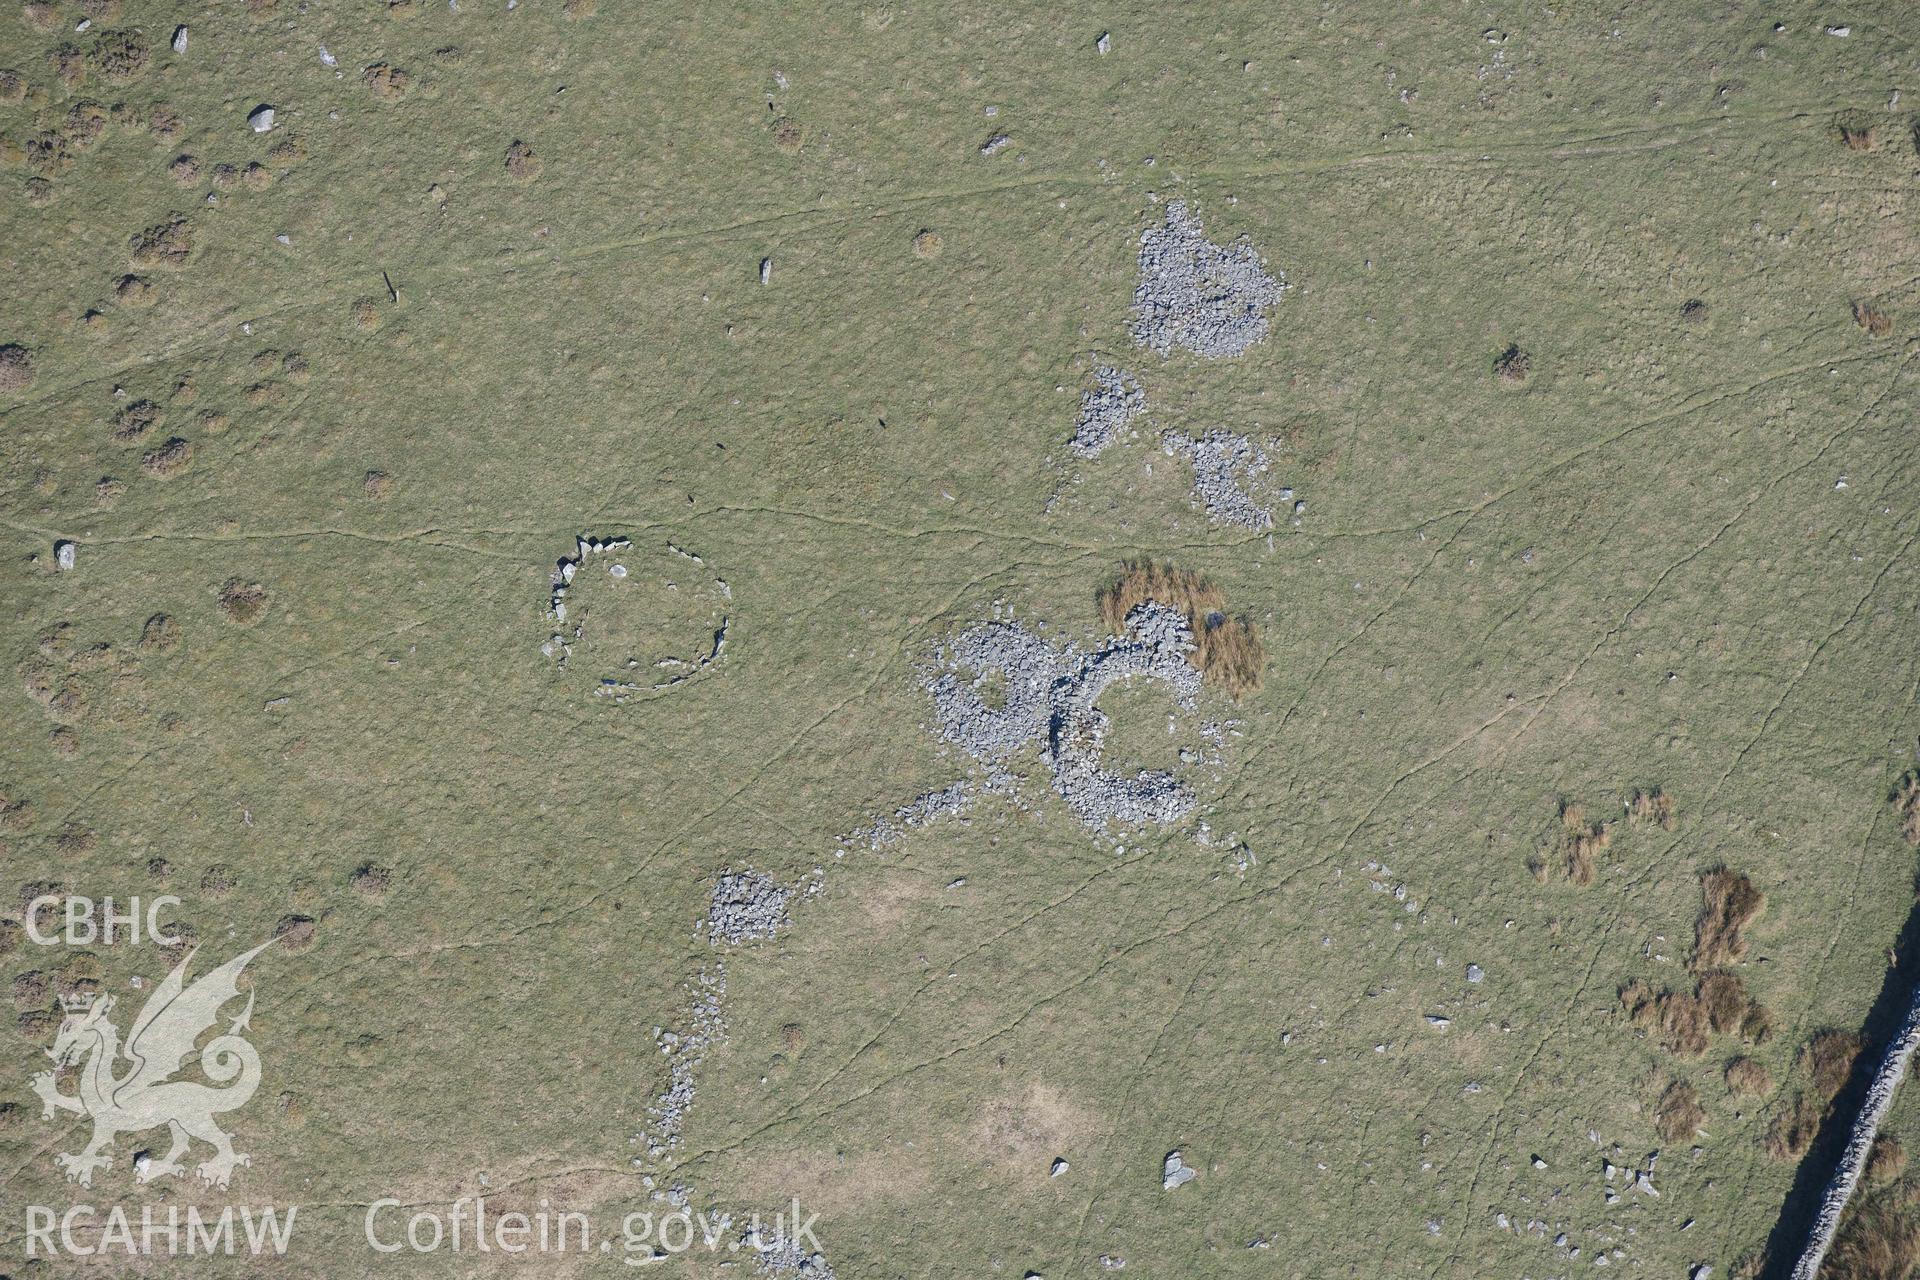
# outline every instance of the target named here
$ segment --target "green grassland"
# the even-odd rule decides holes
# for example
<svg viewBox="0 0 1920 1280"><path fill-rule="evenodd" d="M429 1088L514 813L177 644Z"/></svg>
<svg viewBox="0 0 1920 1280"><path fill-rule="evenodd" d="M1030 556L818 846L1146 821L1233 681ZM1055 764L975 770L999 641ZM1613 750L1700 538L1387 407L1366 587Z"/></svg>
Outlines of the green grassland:
<svg viewBox="0 0 1920 1280"><path fill-rule="evenodd" d="M210 964L305 916L315 938L255 962L262 1093L231 1125L254 1160L225 1192L130 1181L131 1137L89 1194L52 1167L83 1130L43 1120L27 1084L53 1034L40 1002L0 1055L0 1271L18 1265L24 1203L301 1203L297 1249L274 1275L493 1274L499 1257L373 1257L356 1206L480 1194L620 1213L647 1205L631 1139L667 1076L648 1030L682 1020L712 875L729 866L827 878L780 938L729 953L728 1039L707 1055L674 1178L735 1212L803 1199L840 1276L1100 1274L1103 1254L1146 1276L1565 1276L1611 1237L1636 1275L1726 1274L1766 1241L1795 1173L1761 1148L1812 1031L1861 1026L1913 901L1914 858L1887 797L1915 758L1917 119L1907 111L1920 25L1903 5L1806 6L640 5L131 4L80 35L68 0L51 32L0 14L0 57L24 95L0 106L0 340L32 350L32 383L4 392L0 645L18 673L0 727L6 883L120 897L175 892ZM1245 874L1185 832L1096 841L1044 790L840 859L833 837L964 772L933 738L916 669L934 643L1002 602L1068 638L1099 634L1095 592L1142 553L1205 572L1263 629L1265 684L1238 704L1222 770L1195 776L1207 822L1257 855ZM612 639L559 670L541 655L549 571L583 533L693 550L731 590L725 659L693 681L617 705L590 691ZM1139 234L1178 196L1223 240L1245 234L1291 282L1267 341L1235 361L1153 357L1127 337ZM1139 376L1154 425L1277 436L1274 476L1309 504L1271 537L1211 528L1150 442L1074 462L1063 447L1095 365ZM1724 863L1768 894L1741 977L1776 1020L1767 1042L1675 1057L1620 1015L1621 985L1684 986L1702 871ZM1603 818L1654 785L1677 799L1675 830L1618 825L1589 888L1528 874L1568 800ZM152 948L40 949L15 936L0 968L126 989L171 962ZM51 54L136 29L151 53L136 75L60 81ZM1697 1151L1655 1137L1653 1106L1671 1080L1693 1081L1708 1113ZM634 653L681 652L705 621L664 608L621 620ZM1599 1159L1619 1143L1630 1168L1660 1148L1659 1195L1604 1203ZM130 239L178 214L192 242L183 262L136 266ZM1720 1072L1743 1051L1772 1069L1774 1095L1731 1099ZM97 141L33 149L85 101L108 109ZM226 583L262 586L267 607L244 625L220 607ZM140 441L116 439L114 415L145 399L163 416ZM518 1264L544 1274L620 1274L618 1256ZM260 1274L238 1261L142 1264L150 1274ZM1202 1176L1166 1193L1160 1160L1177 1147ZM174 437L192 446L174 475L142 458ZM1510 343L1532 357L1524 383L1491 372ZM176 647L140 644L153 614L178 623ZM407 77L385 96L362 80L379 63ZM383 896L354 887L368 863L392 872ZM1854 323L1858 301L1892 318L1886 335ZM513 142L533 148L538 172L507 172Z"/></svg>

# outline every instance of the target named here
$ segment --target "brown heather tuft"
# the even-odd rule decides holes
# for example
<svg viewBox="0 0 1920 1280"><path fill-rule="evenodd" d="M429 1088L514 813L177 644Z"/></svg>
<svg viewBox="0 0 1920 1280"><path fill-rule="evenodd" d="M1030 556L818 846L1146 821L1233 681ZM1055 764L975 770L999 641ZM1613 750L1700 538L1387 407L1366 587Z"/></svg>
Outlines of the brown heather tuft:
<svg viewBox="0 0 1920 1280"><path fill-rule="evenodd" d="M98 32L87 55L90 67L107 80L121 82L133 79L146 67L150 59L151 51L145 39L135 30L107 30Z"/></svg>
<svg viewBox="0 0 1920 1280"><path fill-rule="evenodd" d="M145 453L142 458L141 466L148 475L161 479L170 479L185 471L191 462L192 447L189 441L175 436L160 446Z"/></svg>
<svg viewBox="0 0 1920 1280"><path fill-rule="evenodd" d="M257 622L267 609L268 593L264 587L256 583L245 583L238 579L231 579L223 585L220 592L219 607L227 619L237 625L246 626Z"/></svg>
<svg viewBox="0 0 1920 1280"><path fill-rule="evenodd" d="M1839 125L1838 131L1842 142L1851 151L1871 151L1877 149L1878 143L1877 133L1872 127L1862 126Z"/></svg>
<svg viewBox="0 0 1920 1280"><path fill-rule="evenodd" d="M1677 1081L1670 1084L1661 1097L1656 1110L1656 1129L1662 1139L1670 1144L1690 1140L1705 1121L1706 1116L1693 1085Z"/></svg>
<svg viewBox="0 0 1920 1280"><path fill-rule="evenodd" d="M1876 337L1888 336L1892 328L1892 319L1888 314L1867 303L1855 301L1851 310L1856 324L1870 335Z"/></svg>
<svg viewBox="0 0 1920 1280"><path fill-rule="evenodd" d="M15 391L24 389L32 382L34 375L34 362L30 351L22 345L9 343L0 346L0 391Z"/></svg>
<svg viewBox="0 0 1920 1280"><path fill-rule="evenodd" d="M358 868L351 876L350 881L352 888L366 898L375 899L383 897L391 887L392 873L388 868L372 863L367 863Z"/></svg>
<svg viewBox="0 0 1920 1280"><path fill-rule="evenodd" d="M1731 1093L1741 1096L1763 1095L1772 1092L1773 1081L1770 1073L1764 1065L1752 1058L1742 1057L1730 1062L1725 1071L1725 1080Z"/></svg>
<svg viewBox="0 0 1920 1280"><path fill-rule="evenodd" d="M1690 962L1695 971L1721 968L1742 960L1749 949L1743 930L1765 910L1766 898L1746 877L1722 867L1708 872L1702 878L1703 908L1697 923L1695 954Z"/></svg>
<svg viewBox="0 0 1920 1280"><path fill-rule="evenodd" d="M1767 1037L1772 1017L1764 1007L1750 1001L1741 982L1731 974L1715 974L1702 981L1694 993L1669 990L1656 992L1648 983L1637 980L1620 989L1621 1008L1636 1026L1658 1039L1667 1050L1684 1057L1698 1057L1709 1048L1709 1033L1736 1035L1754 1043Z"/></svg>
<svg viewBox="0 0 1920 1280"><path fill-rule="evenodd" d="M154 613L144 624L139 641L140 649L150 653L167 653L177 648L180 642L180 627L172 617L164 613Z"/></svg>
<svg viewBox="0 0 1920 1280"><path fill-rule="evenodd" d="M1635 825L1653 824L1665 831L1672 831L1676 824L1676 806L1671 796L1658 787L1649 790L1635 790L1628 807L1630 821Z"/></svg>
<svg viewBox="0 0 1920 1280"><path fill-rule="evenodd" d="M1848 1213L1820 1275L1826 1280L1908 1280L1920 1266L1920 1188L1902 1178L1857 1201Z"/></svg>
<svg viewBox="0 0 1920 1280"><path fill-rule="evenodd" d="M1728 971L1716 971L1703 977L1698 988L1698 996L1706 1011L1711 1029L1716 1033L1726 1035L1739 1034L1745 1022L1751 1002L1740 979Z"/></svg>
<svg viewBox="0 0 1920 1280"><path fill-rule="evenodd" d="M1888 1134L1882 1134L1877 1138L1869 1156L1863 1175L1870 1184L1886 1184L1903 1176L1907 1165L1907 1158L1903 1145L1898 1138Z"/></svg>
<svg viewBox="0 0 1920 1280"><path fill-rule="evenodd" d="M1624 1010L1635 1025L1657 1038L1670 1051L1684 1057L1698 1057L1708 1048L1709 1020L1705 1004L1696 996L1685 992L1666 991L1657 994L1645 983L1636 981L1621 990L1620 999Z"/></svg>
<svg viewBox="0 0 1920 1280"><path fill-rule="evenodd" d="M1531 357L1516 345L1510 345L1494 361L1493 370L1502 382L1513 384L1524 382L1530 373Z"/></svg>
<svg viewBox="0 0 1920 1280"><path fill-rule="evenodd" d="M116 413L112 421L113 435L116 440L124 442L138 441L152 431L162 418L162 410L154 401L143 399L126 406Z"/></svg>
<svg viewBox="0 0 1920 1280"><path fill-rule="evenodd" d="M405 72L381 61L366 67L362 75L363 84L378 98L387 101L393 101L402 97L411 86L411 77Z"/></svg>
<svg viewBox="0 0 1920 1280"><path fill-rule="evenodd" d="M1826 1030L1816 1034L1801 1051L1796 1065L1808 1073L1814 1093L1824 1103L1832 1101L1846 1085L1862 1047L1861 1036L1848 1031Z"/></svg>
<svg viewBox="0 0 1920 1280"><path fill-rule="evenodd" d="M184 265L192 252L192 235L190 227L184 218L176 216L168 221L151 226L130 238L130 256L133 266L142 268L177 267Z"/></svg>
<svg viewBox="0 0 1920 1280"><path fill-rule="evenodd" d="M1774 1159L1797 1160L1810 1149L1819 1131L1824 1109L1822 1105L1805 1094L1798 1094L1789 1107L1776 1114L1763 1141L1764 1150Z"/></svg>
<svg viewBox="0 0 1920 1280"><path fill-rule="evenodd" d="M282 941L285 948L290 951L302 951L313 945L317 932L316 922L310 917L297 914L290 914L280 918L273 931L273 937Z"/></svg>
<svg viewBox="0 0 1920 1280"><path fill-rule="evenodd" d="M1902 832L1909 844L1920 845L1920 771L1908 773L1902 777L1892 799L1900 818Z"/></svg>
<svg viewBox="0 0 1920 1280"><path fill-rule="evenodd" d="M1610 846L1611 830L1610 824L1587 821L1583 806L1576 802L1566 801L1561 805L1556 836L1555 852L1566 879L1577 886L1590 886L1596 878L1595 856ZM1545 880L1548 866L1543 862L1535 866L1536 879Z"/></svg>
<svg viewBox="0 0 1920 1280"><path fill-rule="evenodd" d="M506 150L504 160L505 167L510 176L519 181L530 181L539 175L543 167L543 161L526 142L515 139Z"/></svg>

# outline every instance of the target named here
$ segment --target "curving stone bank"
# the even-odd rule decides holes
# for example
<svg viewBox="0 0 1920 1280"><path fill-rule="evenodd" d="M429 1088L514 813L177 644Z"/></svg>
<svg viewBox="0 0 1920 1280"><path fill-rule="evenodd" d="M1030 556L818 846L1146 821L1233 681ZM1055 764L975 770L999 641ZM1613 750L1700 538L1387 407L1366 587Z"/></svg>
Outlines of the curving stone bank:
<svg viewBox="0 0 1920 1280"><path fill-rule="evenodd" d="M1920 1040L1920 987L1916 987L1900 1031L1890 1044L1872 1080L1835 1173L1823 1197L1806 1248L1792 1272L1792 1280L1815 1280L1837 1233L1845 1209L1861 1177L1881 1125L1888 1114Z"/></svg>

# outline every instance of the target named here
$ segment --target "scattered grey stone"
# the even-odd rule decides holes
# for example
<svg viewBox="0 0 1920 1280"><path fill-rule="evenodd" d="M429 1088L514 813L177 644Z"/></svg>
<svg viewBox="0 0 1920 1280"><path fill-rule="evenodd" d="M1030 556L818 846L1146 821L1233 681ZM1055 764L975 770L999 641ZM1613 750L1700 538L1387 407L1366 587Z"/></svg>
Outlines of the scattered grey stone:
<svg viewBox="0 0 1920 1280"><path fill-rule="evenodd" d="M1213 523L1232 525L1258 531L1271 530L1274 525L1273 512L1257 501L1248 488L1253 480L1266 474L1270 465L1266 454L1247 438L1218 428L1197 439L1171 429L1162 435L1162 451L1168 456L1186 456L1194 471L1193 494Z"/></svg>
<svg viewBox="0 0 1920 1280"><path fill-rule="evenodd" d="M1532 1158L1531 1162L1533 1167L1538 1170L1544 1170L1548 1167L1547 1162L1536 1154Z"/></svg>
<svg viewBox="0 0 1920 1280"><path fill-rule="evenodd" d="M989 622L968 629L947 644L937 658L939 672L928 685L942 737L984 763L1004 760L1039 740L1045 732L1050 714L1049 698L1055 685L1065 677L1065 657L1028 629L1014 622ZM991 685L997 689L1001 706L990 708L981 694Z"/></svg>
<svg viewBox="0 0 1920 1280"><path fill-rule="evenodd" d="M1170 772L1141 770L1128 777L1101 768L1102 752L1111 721L1097 707L1098 700L1112 685L1142 677L1169 683L1179 706L1193 707L1200 685L1200 673L1187 658L1193 647L1192 633L1183 615L1165 605L1150 600L1134 608L1126 618L1127 635L1080 659L1052 692L1048 740L1042 755L1052 772L1054 789L1084 824L1099 832L1111 824L1171 826L1189 814L1197 801L1191 788Z"/></svg>
<svg viewBox="0 0 1920 1280"><path fill-rule="evenodd" d="M777 1220L770 1236L761 1236L756 1228L750 1230L742 1240L745 1245L759 1254L758 1271L767 1276L798 1276L808 1280L834 1280L834 1271L823 1254L806 1251L801 1241L788 1238L784 1224Z"/></svg>
<svg viewBox="0 0 1920 1280"><path fill-rule="evenodd" d="M759 280L763 286L769 284L772 271L772 261L770 257L764 257L759 264Z"/></svg>
<svg viewBox="0 0 1920 1280"><path fill-rule="evenodd" d="M1203 226L1184 201L1174 200L1167 204L1165 225L1143 231L1139 256L1140 280L1136 289L1131 330L1136 342L1168 357L1177 345L1205 358L1237 357L1268 336L1268 311L1279 302L1287 284L1264 270L1264 260L1244 239L1226 247L1206 240Z"/></svg>
<svg viewBox="0 0 1920 1280"><path fill-rule="evenodd" d="M325 45L319 45L318 50L320 59L324 65L332 67L337 65L337 58L329 51Z"/></svg>
<svg viewBox="0 0 1920 1280"><path fill-rule="evenodd" d="M176 26L171 41L171 48L175 54L184 54L188 46L188 28L185 24Z"/></svg>
<svg viewBox="0 0 1920 1280"><path fill-rule="evenodd" d="M1635 1181L1636 1189L1653 1198L1659 1198L1659 1193L1655 1188L1648 1173L1642 1172L1637 1174Z"/></svg>
<svg viewBox="0 0 1920 1280"><path fill-rule="evenodd" d="M1163 1190L1173 1190L1195 1179L1198 1175L1197 1171L1185 1164L1179 1150L1173 1150L1165 1158L1163 1169Z"/></svg>
<svg viewBox="0 0 1920 1280"><path fill-rule="evenodd" d="M988 139L980 149L980 154L984 157L991 157L1011 144L1011 138L1005 134L996 134Z"/></svg>
<svg viewBox="0 0 1920 1280"><path fill-rule="evenodd" d="M1440 1015L1426 1015L1426 1022L1431 1028L1443 1032L1451 1026L1451 1019Z"/></svg>
<svg viewBox="0 0 1920 1280"><path fill-rule="evenodd" d="M264 133L269 131L274 127L276 113L275 108L270 105L263 104L258 106L248 115L247 122L255 133Z"/></svg>
<svg viewBox="0 0 1920 1280"><path fill-rule="evenodd" d="M1144 392L1130 374L1109 366L1102 366L1095 371L1096 389L1083 393L1079 418L1069 447L1077 455L1090 458L1096 456L1115 443L1134 418L1144 413L1146 406Z"/></svg>
<svg viewBox="0 0 1920 1280"><path fill-rule="evenodd" d="M1104 32L1098 38L1095 45L1098 52L1102 55L1110 53L1112 45L1110 33Z"/></svg>
<svg viewBox="0 0 1920 1280"><path fill-rule="evenodd" d="M749 869L723 873L714 884L706 927L711 942L735 945L752 940L772 937L789 923L788 908L793 890L778 883L772 877Z"/></svg>
<svg viewBox="0 0 1920 1280"><path fill-rule="evenodd" d="M668 1058L670 1084L648 1110L651 1119L645 1131L636 1137L646 1144L649 1156L657 1161L681 1145L681 1131L695 1096L694 1068L700 1064L707 1049L724 1038L726 1026L722 1005L726 990L725 964L716 963L711 970L703 968L695 981L687 986L691 996L690 1031L676 1034L654 1026L653 1039L661 1054Z"/></svg>
<svg viewBox="0 0 1920 1280"><path fill-rule="evenodd" d="M1113 824L1168 826L1186 817L1197 804L1193 789L1172 773L1142 770L1128 776L1102 768L1102 755L1110 721L1098 708L1099 698L1115 684L1144 678L1167 683L1181 709L1195 708L1201 676L1189 659L1194 639L1184 616L1167 606L1149 601L1135 608L1124 621L1125 635L1109 638L1091 653L1072 643L1057 647L1018 623L1003 619L974 625L937 648L923 678L937 718L936 733L988 767L987 791L1013 792L1019 783L1006 762L1035 748L1051 775L1051 786L1080 820L1098 834ZM860 835L887 837L886 828L878 824Z"/></svg>
<svg viewBox="0 0 1920 1280"><path fill-rule="evenodd" d="M1050 1169L1050 1176L1057 1177L1067 1172L1070 1168L1069 1162L1064 1157L1056 1157L1052 1163Z"/></svg>
<svg viewBox="0 0 1920 1280"><path fill-rule="evenodd" d="M1846 25L1840 25L1836 26L1827 26L1824 33L1829 36L1841 38L1846 38L1851 36L1851 27Z"/></svg>
<svg viewBox="0 0 1920 1280"><path fill-rule="evenodd" d="M77 548L75 543L69 540L59 540L54 544L55 562L56 570L63 572L72 570L76 563Z"/></svg>
<svg viewBox="0 0 1920 1280"><path fill-rule="evenodd" d="M1476 964L1468 964L1466 971L1466 980L1472 984L1478 984L1484 981L1484 972L1481 967Z"/></svg>
<svg viewBox="0 0 1920 1280"><path fill-rule="evenodd" d="M1710 1264L1699 1263L1689 1269L1689 1280L1709 1280L1713 1273L1713 1268Z"/></svg>

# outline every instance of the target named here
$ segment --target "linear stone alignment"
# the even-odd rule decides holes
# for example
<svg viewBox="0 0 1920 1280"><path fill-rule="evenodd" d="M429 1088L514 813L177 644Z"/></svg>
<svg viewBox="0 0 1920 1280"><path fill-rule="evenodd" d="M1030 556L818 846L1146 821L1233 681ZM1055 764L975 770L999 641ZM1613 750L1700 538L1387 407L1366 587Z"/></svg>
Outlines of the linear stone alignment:
<svg viewBox="0 0 1920 1280"><path fill-rule="evenodd" d="M630 540L623 537L605 539L581 534L576 540L576 549L573 555L561 558L553 571L547 619L556 628L547 642L542 645L541 654L554 658L558 666L564 667L582 633L580 624L576 623L570 636L564 635L562 629L568 618L568 596L575 578L590 556L630 547Z"/></svg>
<svg viewBox="0 0 1920 1280"><path fill-rule="evenodd" d="M1139 258L1140 280L1136 289L1131 330L1136 342L1168 357L1177 345L1208 359L1237 357L1269 336L1269 312L1288 288L1284 278L1267 273L1264 260L1244 237L1224 247L1206 240L1201 221L1182 200L1168 202L1164 227L1150 227L1142 234Z"/></svg>
<svg viewBox="0 0 1920 1280"><path fill-rule="evenodd" d="M1137 677L1167 681L1181 707L1193 707L1202 677L1186 656L1194 649L1192 633L1183 615L1167 605L1149 601L1135 607L1126 617L1129 638L1085 657L1073 674L1056 688L1045 759L1052 771L1054 789L1085 824L1099 832L1111 823L1173 825L1193 810L1196 800L1190 787L1168 772L1141 770L1128 777L1101 768L1104 743L1111 722L1097 707L1098 698L1114 684Z"/></svg>
<svg viewBox="0 0 1920 1280"><path fill-rule="evenodd" d="M1110 366L1101 366L1095 372L1096 388L1083 393L1075 433L1069 444L1070 451L1081 457L1092 458L1118 442L1129 424L1146 411L1146 397L1140 385L1130 374Z"/></svg>
<svg viewBox="0 0 1920 1280"><path fill-rule="evenodd" d="M860 846L876 852L898 843L912 830L930 826L942 818L960 815L970 808L980 789L968 780L961 779L943 788L928 792L895 809L891 816L881 816L855 829L842 839L843 844ZM984 790L994 790L990 783Z"/></svg>
<svg viewBox="0 0 1920 1280"><path fill-rule="evenodd" d="M669 1063L669 1086L649 1109L650 1123L634 1140L645 1144L650 1158L657 1161L681 1146L681 1131L696 1094L695 1072L708 1048L724 1039L726 1027L722 1004L726 991L725 963L717 962L710 968L703 968L696 979L687 986L692 999L689 1019L692 1028L685 1032L673 1032L657 1026L653 1030L653 1040Z"/></svg>
<svg viewBox="0 0 1920 1280"><path fill-rule="evenodd" d="M730 639L731 617L722 611L733 598L729 582L714 575L700 556L668 541L666 552L701 568L707 580L692 589L714 598L713 614L719 621L707 634L704 652L695 651L690 657L663 656L650 661L657 678L645 682L626 677L601 676L594 690L595 695L622 704L636 696L667 690L704 675L720 662ZM545 616L552 632L540 648L541 655L553 659L557 669L566 669L576 647L585 638L585 617L574 617L569 625L577 578L592 558L634 546L629 538L579 535L574 553L558 560L551 576L550 602ZM610 578L623 582L632 576L627 564L617 557L606 567ZM680 584L670 577L662 580L668 591L680 591ZM625 664L629 670L642 666L635 657Z"/></svg>
<svg viewBox="0 0 1920 1280"><path fill-rule="evenodd" d="M1896 1037L1892 1040L1871 1082L1838 1165L1824 1195L1807 1246L1791 1274L1792 1280L1814 1280L1837 1234L1844 1211L1862 1175L1881 1126L1892 1107L1895 1097L1920 1041L1920 986L1916 986L1905 1018Z"/></svg>
<svg viewBox="0 0 1920 1280"><path fill-rule="evenodd" d="M1183 615L1168 606L1148 600L1127 614L1125 636L1112 638L1090 653L1070 644L1058 649L1017 622L993 621L968 628L939 651L927 686L939 722L938 735L992 767L1036 746L1051 775L1053 789L1083 823L1098 834L1114 823L1171 825L1189 815L1196 803L1191 787L1169 772L1141 770L1127 776L1101 767L1109 722L1096 703L1113 684L1141 677L1168 683L1178 707L1192 709L1200 689L1200 675L1188 659L1194 637Z"/></svg>
<svg viewBox="0 0 1920 1280"><path fill-rule="evenodd" d="M1260 532L1274 528L1274 512L1254 498L1250 486L1253 479L1266 475L1271 466L1267 454L1246 437L1217 428L1198 439L1172 430L1162 434L1162 451L1169 456L1185 456L1194 470L1193 494L1213 523L1232 525Z"/></svg>

